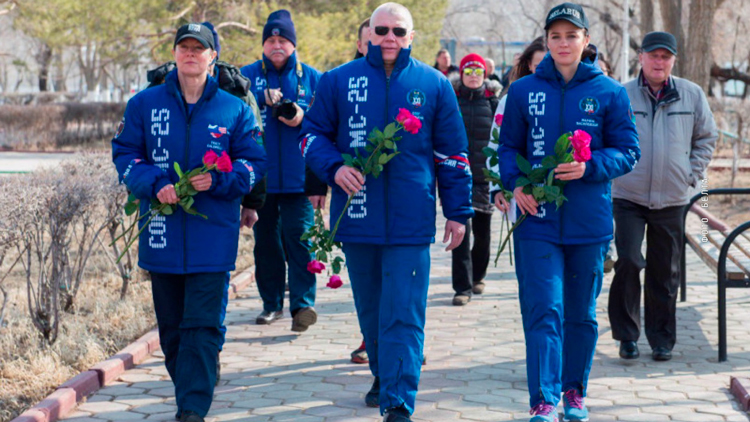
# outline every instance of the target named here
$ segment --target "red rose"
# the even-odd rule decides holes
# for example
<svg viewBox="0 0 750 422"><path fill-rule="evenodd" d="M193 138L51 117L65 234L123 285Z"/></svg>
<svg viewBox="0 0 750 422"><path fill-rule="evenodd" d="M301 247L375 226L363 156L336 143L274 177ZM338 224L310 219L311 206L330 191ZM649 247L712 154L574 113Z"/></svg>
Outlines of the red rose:
<svg viewBox="0 0 750 422"><path fill-rule="evenodd" d="M312 273L314 274L318 274L322 272L326 268L324 264L322 262L315 260L313 260L307 264L307 270Z"/></svg>
<svg viewBox="0 0 750 422"><path fill-rule="evenodd" d="M215 165L219 157L213 150L208 150L205 154L203 158L203 162L206 167L210 167L213 165Z"/></svg>
<svg viewBox="0 0 750 422"><path fill-rule="evenodd" d="M221 155L218 159L216 163L216 167L218 171L223 172L231 172L233 168L231 159L230 158L226 151L223 151Z"/></svg>
<svg viewBox="0 0 750 422"><path fill-rule="evenodd" d="M585 162L591 159L591 152L590 148L591 136L586 132L582 130L576 130L570 138L571 144L573 148L573 152L574 160L578 162Z"/></svg>
<svg viewBox="0 0 750 422"><path fill-rule="evenodd" d="M329 281L326 286L333 289L336 289L342 286L343 284L341 277L338 275L334 274L334 275L330 277Z"/></svg>
<svg viewBox="0 0 750 422"><path fill-rule="evenodd" d="M503 114L497 114L494 119L497 126L501 126L502 124L503 118Z"/></svg>
<svg viewBox="0 0 750 422"><path fill-rule="evenodd" d="M412 134L417 134L419 130L420 130L422 126L422 122L417 118L413 116L411 116L411 117L405 120L403 124L406 131Z"/></svg>
<svg viewBox="0 0 750 422"><path fill-rule="evenodd" d="M410 118L414 117L409 110L400 107L398 115L396 117L396 121L404 126L404 122Z"/></svg>

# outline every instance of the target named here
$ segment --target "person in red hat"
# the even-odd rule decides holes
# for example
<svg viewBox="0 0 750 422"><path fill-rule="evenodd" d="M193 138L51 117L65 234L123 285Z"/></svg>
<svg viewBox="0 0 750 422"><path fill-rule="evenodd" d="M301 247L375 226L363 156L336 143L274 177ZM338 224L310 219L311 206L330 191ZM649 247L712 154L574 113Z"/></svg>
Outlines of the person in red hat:
<svg viewBox="0 0 750 422"><path fill-rule="evenodd" d="M469 143L469 159L473 181L472 200L475 216L467 222L466 229L467 234L460 245L452 251L452 282L455 293L452 304L456 306L463 306L469 303L473 294L482 294L485 287L484 279L490 259L490 224L494 205L490 202L489 184L482 170L485 166L486 158L482 152L483 148L489 146L493 118L499 101L497 95L503 87L497 81L485 79L486 63L483 57L471 52L460 61L459 74L450 78L457 95ZM469 233L473 233L474 243L472 248Z"/></svg>

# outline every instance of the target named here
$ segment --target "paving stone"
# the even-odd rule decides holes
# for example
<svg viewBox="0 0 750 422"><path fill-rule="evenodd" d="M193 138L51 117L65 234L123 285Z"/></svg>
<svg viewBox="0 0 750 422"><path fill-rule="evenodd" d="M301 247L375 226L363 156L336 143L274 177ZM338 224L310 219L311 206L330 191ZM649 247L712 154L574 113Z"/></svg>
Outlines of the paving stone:
<svg viewBox="0 0 750 422"><path fill-rule="evenodd" d="M227 341L221 355L222 379L207 421L270 422L381 422L378 409L364 407L363 399L373 380L368 366L349 363L349 353L362 342L353 304L350 283L338 290L324 289L325 277L318 277L318 323L302 335L290 332L291 318L286 310L285 319L266 327L253 324L261 306L256 287L251 285L230 302L226 320L228 327ZM740 306L728 307L729 362L716 362L717 341L715 276L692 251L688 251L688 302L678 302L678 338L672 362L653 362L648 354L650 350L644 335L639 343L644 357L628 362L618 357L618 344L612 338L606 309L612 274L607 274L597 306L600 339L590 377L587 401L592 422L623 421L749 421L728 392L729 375L750 377L750 347L747 343L749 308ZM486 291L465 307L452 307L451 256L436 245L432 249L431 283L429 292L425 336L427 363L423 368L414 420L436 422L465 421L529 421L524 338L514 270L504 256L497 267L489 266ZM142 419L173 422L175 413L174 388L163 365L163 354L157 349L144 361L89 398L67 420L82 422L124 421ZM740 289L728 290L729 301L748 302L748 294ZM493 245L497 245L500 220L495 216ZM444 224L442 217L436 225L441 231Z"/></svg>

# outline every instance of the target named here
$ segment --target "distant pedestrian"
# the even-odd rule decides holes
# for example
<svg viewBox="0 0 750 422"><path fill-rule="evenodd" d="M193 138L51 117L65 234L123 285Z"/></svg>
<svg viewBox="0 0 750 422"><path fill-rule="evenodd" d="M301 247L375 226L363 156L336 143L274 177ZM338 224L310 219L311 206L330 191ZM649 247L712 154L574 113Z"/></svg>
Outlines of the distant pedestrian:
<svg viewBox="0 0 750 422"><path fill-rule="evenodd" d="M463 306L469 303L473 294L483 294L485 287L485 278L490 257L491 218L494 207L490 200L489 184L483 171L486 160L483 149L489 145L490 133L493 123L493 117L499 101L497 94L502 88L500 83L485 78L486 62L480 55L472 53L461 59L459 70L460 77L452 77L451 81L456 92L469 144L468 154L473 181L472 194L472 203L475 213L473 218L466 222L466 233L460 246L452 251L452 282L455 293L452 302L454 306Z"/></svg>
<svg viewBox="0 0 750 422"><path fill-rule="evenodd" d="M434 67L436 69L440 72L447 77L458 72L458 67L452 64L452 60L450 52L446 49L440 49L436 55L436 61Z"/></svg>
<svg viewBox="0 0 750 422"><path fill-rule="evenodd" d="M645 333L652 350L652 359L659 361L671 360L676 338L676 298L681 277L680 270L684 231L684 211L693 190L704 177L718 137L716 125L705 94L699 86L689 81L671 75L678 51L675 36L665 32L650 32L644 37L638 58L642 68L639 77L624 84L633 106L634 117L643 153L640 161L633 172L614 181L612 189L613 204L616 223L615 243L618 257L609 298L609 314L613 338L620 341L620 356L625 360L639 357L637 342L640 336L641 283L640 272L645 268L644 285ZM645 260L641 251L645 233L647 246Z"/></svg>
<svg viewBox="0 0 750 422"><path fill-rule="evenodd" d="M485 78L497 82L502 87L501 80L499 76L495 72L496 69L494 60L489 58L484 58L487 67L485 75Z"/></svg>
<svg viewBox="0 0 750 422"><path fill-rule="evenodd" d="M283 316L283 311L287 272L289 289L289 308L293 318L291 331L302 332L317 322L317 313L314 308L316 293L316 277L306 269L312 259L309 249L309 242L299 239L313 225L313 209L324 207L327 186L307 170L296 141L304 115L312 100L320 74L317 70L301 62L296 51L296 32L290 13L286 10L276 10L269 15L262 34L263 58L241 69L243 74L253 81L254 93L260 107L265 133L264 139L269 161L265 204L258 212L258 220L254 227L255 241L254 251L257 286L263 302L263 310L256 318L256 324L270 324Z"/></svg>

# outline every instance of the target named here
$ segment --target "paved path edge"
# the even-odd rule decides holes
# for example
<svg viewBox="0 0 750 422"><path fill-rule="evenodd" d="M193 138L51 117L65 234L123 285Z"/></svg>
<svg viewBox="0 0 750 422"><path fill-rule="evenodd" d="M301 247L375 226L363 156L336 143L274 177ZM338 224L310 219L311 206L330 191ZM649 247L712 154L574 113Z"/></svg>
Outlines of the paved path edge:
<svg viewBox="0 0 750 422"><path fill-rule="evenodd" d="M158 330L154 328L106 360L98 363L86 371L82 372L68 380L57 388L53 393L10 422L55 422L65 416L76 408L78 404L107 384L116 379L126 371L136 366L148 357L152 353L160 348ZM233 277L228 290L230 300L235 298L238 292L246 288L254 282L255 266L251 267Z"/></svg>

